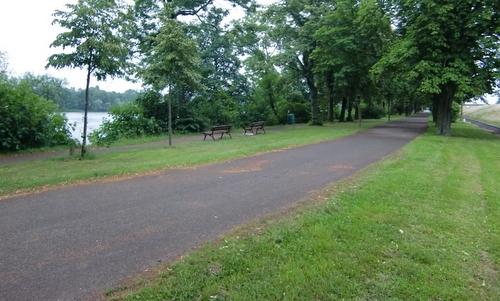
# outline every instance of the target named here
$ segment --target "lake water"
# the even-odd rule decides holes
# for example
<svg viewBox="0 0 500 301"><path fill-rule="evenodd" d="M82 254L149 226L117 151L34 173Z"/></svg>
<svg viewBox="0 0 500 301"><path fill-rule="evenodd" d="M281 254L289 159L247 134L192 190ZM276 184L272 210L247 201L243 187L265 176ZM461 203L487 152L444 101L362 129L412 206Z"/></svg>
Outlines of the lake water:
<svg viewBox="0 0 500 301"><path fill-rule="evenodd" d="M70 127L72 138L76 139L81 142L82 138L83 130L83 120L84 112L65 112L64 114L68 120ZM105 112L88 112L87 136L94 130L98 128L103 122L104 118L110 119L109 114Z"/></svg>

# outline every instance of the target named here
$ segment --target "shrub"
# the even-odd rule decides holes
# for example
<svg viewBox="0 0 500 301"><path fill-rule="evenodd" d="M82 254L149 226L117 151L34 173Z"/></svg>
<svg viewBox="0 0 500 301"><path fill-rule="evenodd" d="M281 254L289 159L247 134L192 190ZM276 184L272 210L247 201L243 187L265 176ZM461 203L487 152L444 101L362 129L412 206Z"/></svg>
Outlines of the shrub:
<svg viewBox="0 0 500 301"><path fill-rule="evenodd" d="M146 135L156 135L162 133L162 128L155 118L148 118L144 117L143 110L135 103L130 103L114 107L113 107L110 113L111 119L105 120L99 128L91 133L89 138L92 143L98 145L106 145L122 138L129 138L138 137Z"/></svg>
<svg viewBox="0 0 500 301"><path fill-rule="evenodd" d="M300 93L296 92L291 92L287 94L286 100L279 103L280 105L280 116L282 119L282 121L287 121L287 115L292 112L295 116L295 121L298 123L305 123L309 121L310 117L310 106L309 104Z"/></svg>
<svg viewBox="0 0 500 301"><path fill-rule="evenodd" d="M142 116L148 119L153 119L157 121L163 128L165 130L167 129L168 111L168 103L163 100L161 94L155 91L149 90L140 94L135 101L137 105L142 111Z"/></svg>
<svg viewBox="0 0 500 301"><path fill-rule="evenodd" d="M70 134L65 117L58 113L56 105L34 94L29 86L24 83L18 84L9 81L5 78L0 79L0 151L13 151L23 149L66 144L70 142Z"/></svg>
<svg viewBox="0 0 500 301"><path fill-rule="evenodd" d="M195 116L189 116L191 117L180 118L176 119L174 128L179 131L184 133L189 132L199 132L203 130L206 126L207 122L204 120Z"/></svg>
<svg viewBox="0 0 500 301"><path fill-rule="evenodd" d="M362 107L361 110L362 114L362 118L367 119L378 119L382 118L386 115L383 107L376 105L370 105L372 106Z"/></svg>

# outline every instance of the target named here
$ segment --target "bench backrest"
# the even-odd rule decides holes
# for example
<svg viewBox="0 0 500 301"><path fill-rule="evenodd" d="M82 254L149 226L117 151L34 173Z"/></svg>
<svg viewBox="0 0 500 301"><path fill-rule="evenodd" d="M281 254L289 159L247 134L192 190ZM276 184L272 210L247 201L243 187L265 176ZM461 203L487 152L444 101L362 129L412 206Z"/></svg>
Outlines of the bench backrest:
<svg viewBox="0 0 500 301"><path fill-rule="evenodd" d="M216 125L218 126L213 126L211 129L211 131L229 131L231 129L231 125Z"/></svg>
<svg viewBox="0 0 500 301"><path fill-rule="evenodd" d="M259 127L264 125L264 121L258 121L256 122L252 122L251 125L253 127Z"/></svg>

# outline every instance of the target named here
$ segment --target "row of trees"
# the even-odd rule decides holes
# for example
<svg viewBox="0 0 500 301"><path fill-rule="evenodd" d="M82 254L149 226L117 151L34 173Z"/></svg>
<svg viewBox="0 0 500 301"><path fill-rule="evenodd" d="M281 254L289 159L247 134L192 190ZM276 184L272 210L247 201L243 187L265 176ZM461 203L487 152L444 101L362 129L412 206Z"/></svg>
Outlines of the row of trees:
<svg viewBox="0 0 500 301"><path fill-rule="evenodd" d="M368 111L384 109L390 113L394 109L409 113L424 106L431 106L439 133L445 135L450 133L452 104L492 91L498 82L498 5L496 1L484 0L443 1L430 0L283 0L262 8L248 0L228 0L229 4L240 7L247 13L243 19L227 23L228 10L217 6L213 0L135 0L131 6L114 0L79 0L77 4L67 5L67 11L56 11L54 22L67 30L59 35L52 45L70 50L49 57L49 66L83 68L87 71L87 92L92 74L100 80L110 76L134 77L142 80L149 96L147 101L137 102L141 112L148 111L143 105L174 108L159 118L171 128L180 118L207 119L212 123L220 123L270 118L283 123L287 113L292 112L318 126L325 120L349 121L357 117L361 106ZM85 109L89 106L87 93Z"/></svg>
<svg viewBox="0 0 500 301"><path fill-rule="evenodd" d="M52 101L58 106L61 111L83 111L85 90L81 89L76 89L68 86L65 80L46 75L34 75L29 73L16 80L24 82L32 88L33 92L39 96ZM89 110L96 112L105 112L110 111L111 107L130 102L137 98L140 92L133 90L128 90L122 93L118 92L111 92L103 90L98 86L89 88L89 95L92 100L89 104Z"/></svg>

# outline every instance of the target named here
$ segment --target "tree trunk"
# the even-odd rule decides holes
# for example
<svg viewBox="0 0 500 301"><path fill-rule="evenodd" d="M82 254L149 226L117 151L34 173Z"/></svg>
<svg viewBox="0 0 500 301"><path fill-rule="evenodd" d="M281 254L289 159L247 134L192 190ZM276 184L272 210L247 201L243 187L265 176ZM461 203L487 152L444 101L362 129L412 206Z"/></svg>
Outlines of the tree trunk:
<svg viewBox="0 0 500 301"><path fill-rule="evenodd" d="M373 107L373 99L371 95L363 95L363 97L366 101L367 99L367 106L371 108Z"/></svg>
<svg viewBox="0 0 500 301"><path fill-rule="evenodd" d="M361 100L360 100L357 107L358 107L358 126L361 127L362 117L362 112L360 108L361 104Z"/></svg>
<svg viewBox="0 0 500 301"><path fill-rule="evenodd" d="M357 120L359 119L359 105L356 105L354 109L355 110L354 115L354 119Z"/></svg>
<svg viewBox="0 0 500 301"><path fill-rule="evenodd" d="M279 123L280 123L284 124L285 122L279 115L276 106L275 95L273 85L271 82L266 80L265 83L265 91L267 92L268 102L272 111ZM268 77L268 74L266 70L265 77Z"/></svg>
<svg viewBox="0 0 500 301"><path fill-rule="evenodd" d="M280 118L279 114L278 114L276 106L274 101L272 100L270 100L270 103L271 109L273 113L277 119L277 121L281 124L285 124L284 120L282 119L284 118Z"/></svg>
<svg viewBox="0 0 500 301"><path fill-rule="evenodd" d="M351 97L348 98L347 111L347 119L346 119L348 122L353 121L352 112L352 102L353 102Z"/></svg>
<svg viewBox="0 0 500 301"><path fill-rule="evenodd" d="M432 107L431 109L433 121L436 125L437 124L438 108L438 106L439 100L437 96L434 96L432 99Z"/></svg>
<svg viewBox="0 0 500 301"><path fill-rule="evenodd" d="M339 122L345 122L345 116L347 104L347 98L344 96L342 97L341 110L339 118Z"/></svg>
<svg viewBox="0 0 500 301"><path fill-rule="evenodd" d="M327 120L330 122L334 122L334 101L332 77L330 73L328 73L325 80L326 82L326 88L328 104Z"/></svg>
<svg viewBox="0 0 500 301"><path fill-rule="evenodd" d="M437 96L437 101L438 101L437 105L438 109L437 110L437 134L447 136L451 135L452 106L453 98L455 91L454 87L447 85L442 88L442 92Z"/></svg>
<svg viewBox="0 0 500 301"><path fill-rule="evenodd" d="M167 97L168 97L168 136L169 146L172 146L172 105L171 94L172 92L170 86L169 89L169 93Z"/></svg>
<svg viewBox="0 0 500 301"><path fill-rule="evenodd" d="M85 96L84 113L84 120L83 128L82 141L80 159L83 159L85 155L86 151L87 128L88 118L89 95L89 89L91 73L91 66L88 66L86 82Z"/></svg>
<svg viewBox="0 0 500 301"><path fill-rule="evenodd" d="M320 125L322 124L321 119L319 115L319 107L318 92L316 86L314 82L314 79L311 74L311 78L308 78L307 82L310 90L311 104L311 124L314 125Z"/></svg>
<svg viewBox="0 0 500 301"><path fill-rule="evenodd" d="M319 107L318 90L316 86L314 77L313 68L313 64L309 57L310 53L308 52L304 52L302 57L303 61L303 73L305 77L308 87L310 91L311 111L311 125L322 125L320 114L319 116Z"/></svg>
<svg viewBox="0 0 500 301"><path fill-rule="evenodd" d="M280 117L277 111L276 104L274 98L274 92L273 90L270 90L268 95L269 101L270 106L273 113L277 119L279 123L283 123L284 125L284 121ZM270 88L272 89L272 87Z"/></svg>
<svg viewBox="0 0 500 301"><path fill-rule="evenodd" d="M387 106L388 118L389 122L391 119L392 107L391 103L392 105L392 100L390 99L387 100Z"/></svg>

